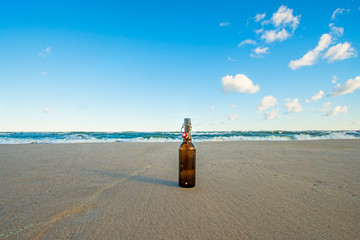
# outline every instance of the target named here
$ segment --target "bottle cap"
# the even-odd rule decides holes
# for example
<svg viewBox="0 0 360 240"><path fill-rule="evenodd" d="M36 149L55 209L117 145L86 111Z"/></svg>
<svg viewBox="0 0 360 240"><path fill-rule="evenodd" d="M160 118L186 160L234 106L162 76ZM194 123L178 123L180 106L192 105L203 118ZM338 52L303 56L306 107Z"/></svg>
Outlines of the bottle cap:
<svg viewBox="0 0 360 240"><path fill-rule="evenodd" d="M191 119L189 118L184 118L184 125L188 125L191 126Z"/></svg>

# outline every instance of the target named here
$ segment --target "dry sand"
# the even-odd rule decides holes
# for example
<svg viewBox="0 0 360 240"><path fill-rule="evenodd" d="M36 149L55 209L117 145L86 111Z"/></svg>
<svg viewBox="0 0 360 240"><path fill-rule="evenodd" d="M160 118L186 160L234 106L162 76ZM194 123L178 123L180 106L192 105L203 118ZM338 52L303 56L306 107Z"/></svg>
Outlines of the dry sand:
<svg viewBox="0 0 360 240"><path fill-rule="evenodd" d="M0 239L275 239L359 239L360 233L360 140L325 140L317 141L197 143L197 186L192 189L177 188L178 168L178 143L127 143L81 144L17 145L0 145Z"/></svg>

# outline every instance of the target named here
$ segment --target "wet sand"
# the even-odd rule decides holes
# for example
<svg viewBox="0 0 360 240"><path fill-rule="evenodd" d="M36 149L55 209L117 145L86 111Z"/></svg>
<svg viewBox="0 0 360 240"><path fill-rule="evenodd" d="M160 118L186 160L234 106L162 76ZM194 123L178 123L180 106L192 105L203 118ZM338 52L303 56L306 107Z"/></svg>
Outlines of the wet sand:
<svg viewBox="0 0 360 240"><path fill-rule="evenodd" d="M177 186L178 170L178 143L131 143L0 145L0 239L275 239L360 239L360 140L324 140L323 141L243 142L195 143L197 150L197 183L194 189L182 189Z"/></svg>

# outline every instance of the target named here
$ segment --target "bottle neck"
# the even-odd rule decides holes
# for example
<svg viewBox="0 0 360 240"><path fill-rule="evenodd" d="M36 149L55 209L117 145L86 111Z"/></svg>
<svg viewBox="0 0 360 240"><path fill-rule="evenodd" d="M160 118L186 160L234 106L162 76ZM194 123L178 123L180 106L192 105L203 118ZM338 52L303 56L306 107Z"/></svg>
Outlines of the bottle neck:
<svg viewBox="0 0 360 240"><path fill-rule="evenodd" d="M183 142L191 142L192 139L191 134L191 124L189 119L185 119L185 121L183 125L184 129L184 131L187 135L184 139L183 137Z"/></svg>
<svg viewBox="0 0 360 240"><path fill-rule="evenodd" d="M183 142L191 142L192 140L190 133L187 138L183 138Z"/></svg>

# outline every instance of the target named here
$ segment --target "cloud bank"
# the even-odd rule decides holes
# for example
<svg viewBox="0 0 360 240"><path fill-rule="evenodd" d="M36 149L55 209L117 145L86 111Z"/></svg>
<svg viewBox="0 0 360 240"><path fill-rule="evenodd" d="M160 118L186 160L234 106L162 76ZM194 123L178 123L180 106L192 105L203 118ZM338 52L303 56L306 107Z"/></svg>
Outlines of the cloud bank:
<svg viewBox="0 0 360 240"><path fill-rule="evenodd" d="M264 20L266 16L266 13L259 13L255 15L252 19L256 22L261 22L261 29L254 29L254 31L261 42L268 44L275 42L280 42L284 41L292 36L294 32L297 28L300 22L301 15L293 16L293 9L289 8L285 5L281 5L277 11L273 13L270 19ZM255 52L250 54L251 57L258 57L262 58L263 56L262 54L269 54L269 47L265 46L256 48L252 51ZM250 39L246 39L241 42L238 47L244 46L250 44L255 45L258 43L254 40ZM262 53L257 52L262 50Z"/></svg>
<svg viewBox="0 0 360 240"><path fill-rule="evenodd" d="M327 49L331 42L331 38L330 34L323 34L320 39L317 46L312 50L308 51L303 57L297 60L291 60L288 66L293 70L297 69L304 66L309 66L315 64L321 53L326 49Z"/></svg>
<svg viewBox="0 0 360 240"><path fill-rule="evenodd" d="M264 39L266 43L271 43L276 41L280 41L280 42L285 40L292 36L292 34L297 28L299 24L301 15L294 16L293 13L293 9L291 9L286 6L282 5L282 7L281 5L277 11L278 12L273 13L272 17L270 20L266 20L262 22L264 26L265 25L271 23L274 25L275 29L269 30L264 31L260 39ZM291 30L291 33L289 33L287 29Z"/></svg>
<svg viewBox="0 0 360 240"><path fill-rule="evenodd" d="M312 50L308 51L302 58L295 60L291 60L288 65L293 71L301 67L306 66L310 66L315 64L321 55L323 55L322 59L328 59L328 63L333 63L331 62L343 60L354 57L357 57L357 53L355 49L354 49L349 42L339 43L335 45L330 47L330 45L335 43L338 37L343 36L344 32L344 28L335 26L333 22L329 24L330 29L330 33L323 34L320 39L317 46ZM333 14L333 20L337 14L341 14L345 9L338 8ZM328 49L324 55L323 52L327 49Z"/></svg>

